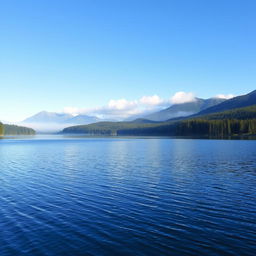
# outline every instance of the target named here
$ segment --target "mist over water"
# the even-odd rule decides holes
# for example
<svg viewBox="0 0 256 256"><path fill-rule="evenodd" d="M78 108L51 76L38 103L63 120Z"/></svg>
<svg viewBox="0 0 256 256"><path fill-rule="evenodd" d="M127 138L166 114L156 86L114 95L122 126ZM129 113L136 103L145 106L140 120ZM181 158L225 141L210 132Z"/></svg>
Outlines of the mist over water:
<svg viewBox="0 0 256 256"><path fill-rule="evenodd" d="M230 255L255 255L256 229L255 217L256 213L256 141L207 140L156 139L95 138L66 138L53 136L33 139L0 139L0 256L21 255Z"/></svg>
<svg viewBox="0 0 256 256"><path fill-rule="evenodd" d="M65 128L71 126L78 125L70 123L72 124L52 123L22 123L22 122L17 125L19 125L27 127L34 129L37 133L54 133L62 131Z"/></svg>

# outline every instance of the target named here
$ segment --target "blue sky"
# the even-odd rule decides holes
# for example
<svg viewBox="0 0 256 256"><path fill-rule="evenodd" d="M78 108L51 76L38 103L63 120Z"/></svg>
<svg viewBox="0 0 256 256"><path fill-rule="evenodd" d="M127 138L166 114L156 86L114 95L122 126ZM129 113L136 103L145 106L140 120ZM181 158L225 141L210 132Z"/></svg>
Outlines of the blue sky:
<svg viewBox="0 0 256 256"><path fill-rule="evenodd" d="M157 95L161 102L166 101L179 91L190 92L199 97L206 98L220 94L243 94L256 89L256 1L236 0L132 0L59 0L52 1L42 0L4 1L0 0L0 83L1 89L0 120L21 120L42 110L57 111L73 108L77 111L91 109L101 109L107 106L122 104L127 105L140 101L142 97Z"/></svg>

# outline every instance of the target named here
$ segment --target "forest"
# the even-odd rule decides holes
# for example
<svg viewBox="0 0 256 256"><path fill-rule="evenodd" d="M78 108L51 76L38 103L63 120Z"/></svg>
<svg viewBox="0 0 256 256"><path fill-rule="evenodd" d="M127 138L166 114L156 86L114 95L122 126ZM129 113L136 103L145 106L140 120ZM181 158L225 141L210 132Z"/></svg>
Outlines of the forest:
<svg viewBox="0 0 256 256"><path fill-rule="evenodd" d="M248 107L235 109L207 115L203 115L198 117L189 117L179 121L171 120L164 122L153 123L151 122L136 122L136 120L132 122L101 122L88 125L83 125L64 128L63 133L74 133L100 135L105 135L146 136L211 136L218 137L244 135L256 135L256 105Z"/></svg>
<svg viewBox="0 0 256 256"><path fill-rule="evenodd" d="M4 132L4 127L2 123L0 121L0 136L3 136Z"/></svg>
<svg viewBox="0 0 256 256"><path fill-rule="evenodd" d="M13 125L9 125L0 123L0 136L7 135L34 135L35 133L35 131L33 129L21 126Z"/></svg>

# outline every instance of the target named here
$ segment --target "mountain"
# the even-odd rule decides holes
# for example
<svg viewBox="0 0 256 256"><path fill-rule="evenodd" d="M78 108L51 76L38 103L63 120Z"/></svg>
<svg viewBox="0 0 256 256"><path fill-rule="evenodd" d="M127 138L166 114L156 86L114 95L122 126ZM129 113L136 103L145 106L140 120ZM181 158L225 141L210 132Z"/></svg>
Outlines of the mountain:
<svg viewBox="0 0 256 256"><path fill-rule="evenodd" d="M96 122L100 120L97 117L85 115L80 115L74 116L70 114L69 114L43 111L36 114L35 115L24 120L22 123L53 123L58 124L56 123L64 124L62 123L71 124L86 124Z"/></svg>
<svg viewBox="0 0 256 256"><path fill-rule="evenodd" d="M63 130L63 133L78 134L105 135L135 136L202 136L222 138L226 136L235 136L239 135L248 136L256 136L256 104L249 107L239 108L207 115L196 117L191 117L184 120L161 122L148 122L144 119L140 119L135 122L100 122L92 124L68 127Z"/></svg>
<svg viewBox="0 0 256 256"><path fill-rule="evenodd" d="M65 121L65 123L78 124L85 124L94 123L100 121L100 119L94 116L83 115L79 115L74 117L68 119L68 120Z"/></svg>
<svg viewBox="0 0 256 256"><path fill-rule="evenodd" d="M130 121L130 123L139 124L154 123L158 123L158 121L154 121L142 118L137 118L137 119Z"/></svg>
<svg viewBox="0 0 256 256"><path fill-rule="evenodd" d="M196 116L204 115L214 113L221 112L233 109L241 108L254 105L256 104L256 90L253 91L245 95L235 97L219 104L208 108L203 110L196 114Z"/></svg>
<svg viewBox="0 0 256 256"><path fill-rule="evenodd" d="M220 112L212 113L188 118L188 120L194 118L208 120L222 120L226 119L233 120L239 120L256 119L256 104L247 107L239 108L232 109Z"/></svg>
<svg viewBox="0 0 256 256"><path fill-rule="evenodd" d="M179 104L175 104L165 109L148 115L143 118L154 121L163 121L174 118L181 117L189 116L197 113L203 110L221 103L225 101L225 99L216 98L204 99L196 98L195 101L186 103Z"/></svg>
<svg viewBox="0 0 256 256"><path fill-rule="evenodd" d="M23 123L62 123L69 119L73 118L73 116L69 114L60 113L56 113L52 112L42 111L24 120Z"/></svg>
<svg viewBox="0 0 256 256"><path fill-rule="evenodd" d="M26 119L19 124L24 125L25 125L34 129L39 132L56 132L68 126L75 125L79 125L83 124L84 125L97 122L101 120L97 118L97 117L84 115L80 115L74 116L70 114L42 111Z"/></svg>

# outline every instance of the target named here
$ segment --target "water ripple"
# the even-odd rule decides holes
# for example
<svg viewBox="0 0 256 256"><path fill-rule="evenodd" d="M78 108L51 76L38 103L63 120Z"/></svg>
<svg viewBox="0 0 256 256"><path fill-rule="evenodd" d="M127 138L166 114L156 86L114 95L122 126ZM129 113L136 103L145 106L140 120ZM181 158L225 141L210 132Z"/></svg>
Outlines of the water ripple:
<svg viewBox="0 0 256 256"><path fill-rule="evenodd" d="M0 256L21 255L157 255L255 255L256 245L256 161L256 141L225 141L150 139L57 139L44 140L2 140L0 146Z"/></svg>

